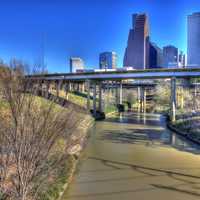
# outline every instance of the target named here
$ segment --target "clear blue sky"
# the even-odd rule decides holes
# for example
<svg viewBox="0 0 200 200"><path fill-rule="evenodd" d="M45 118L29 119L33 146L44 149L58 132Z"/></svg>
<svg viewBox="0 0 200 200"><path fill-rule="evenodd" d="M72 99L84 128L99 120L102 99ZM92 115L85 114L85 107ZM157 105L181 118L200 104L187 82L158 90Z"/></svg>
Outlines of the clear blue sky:
<svg viewBox="0 0 200 200"><path fill-rule="evenodd" d="M41 56L42 48L44 43L45 61L50 72L65 72L69 70L69 64L68 60L70 56L77 56L82 57L88 67L98 67L98 56L101 51L116 51L119 57L118 65L122 66L124 51L127 42L128 34L131 24L131 14L137 12L145 12L149 15L150 21L150 32L151 40L155 42L160 46L171 44L176 46L186 52L186 23L187 15L195 11L200 11L200 0L0 0L0 57L7 62L11 58L15 57L23 60L29 63L37 62Z"/></svg>

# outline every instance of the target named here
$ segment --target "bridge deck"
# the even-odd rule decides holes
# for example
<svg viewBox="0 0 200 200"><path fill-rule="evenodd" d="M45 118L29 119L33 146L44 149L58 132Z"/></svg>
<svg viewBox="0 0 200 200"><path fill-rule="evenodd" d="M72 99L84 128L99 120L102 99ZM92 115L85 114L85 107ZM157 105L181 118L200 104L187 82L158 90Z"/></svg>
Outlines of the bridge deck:
<svg viewBox="0 0 200 200"><path fill-rule="evenodd" d="M108 72L98 72L78 73L64 73L44 74L28 76L28 78L36 79L51 80L65 80L74 81L95 80L112 80L133 79L159 79L175 77L179 78L183 78L200 77L200 68L197 68L193 69L173 69L143 70L122 71Z"/></svg>

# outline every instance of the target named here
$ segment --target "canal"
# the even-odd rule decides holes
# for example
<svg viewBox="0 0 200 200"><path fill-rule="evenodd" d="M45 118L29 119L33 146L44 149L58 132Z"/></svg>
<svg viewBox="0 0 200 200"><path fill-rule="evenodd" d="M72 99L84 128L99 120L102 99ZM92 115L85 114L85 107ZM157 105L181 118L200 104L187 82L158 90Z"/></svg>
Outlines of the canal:
<svg viewBox="0 0 200 200"><path fill-rule="evenodd" d="M165 117L157 114L145 114L125 113L122 115L114 115L101 122L97 122L91 130L91 138L87 148L85 158L82 162L78 171L69 189L65 193L62 200L141 200L145 199L152 200L194 200L200 199L200 147L190 142L170 131L166 128Z"/></svg>

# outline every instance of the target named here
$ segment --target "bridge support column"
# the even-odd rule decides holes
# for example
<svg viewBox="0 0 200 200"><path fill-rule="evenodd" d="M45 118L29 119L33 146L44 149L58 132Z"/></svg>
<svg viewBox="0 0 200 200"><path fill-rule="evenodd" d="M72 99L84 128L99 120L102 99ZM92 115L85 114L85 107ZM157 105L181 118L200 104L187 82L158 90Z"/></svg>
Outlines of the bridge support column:
<svg viewBox="0 0 200 200"><path fill-rule="evenodd" d="M141 112L141 89L139 86L137 89L137 94L138 108L138 112Z"/></svg>
<svg viewBox="0 0 200 200"><path fill-rule="evenodd" d="M181 87L180 92L180 98L179 96L180 100L180 108L183 109L184 107L184 89L185 88Z"/></svg>
<svg viewBox="0 0 200 200"><path fill-rule="evenodd" d="M44 81L41 81L40 85L41 93L42 96L45 97L44 82Z"/></svg>
<svg viewBox="0 0 200 200"><path fill-rule="evenodd" d="M99 103L98 101L99 105L98 106L99 112L102 112L102 82L99 82Z"/></svg>
<svg viewBox="0 0 200 200"><path fill-rule="evenodd" d="M50 83L48 80L46 83L46 92L45 96L48 100L49 95Z"/></svg>
<svg viewBox="0 0 200 200"><path fill-rule="evenodd" d="M142 112L145 113L146 113L146 90L147 89L143 88L142 93L142 104L143 104L142 108Z"/></svg>
<svg viewBox="0 0 200 200"><path fill-rule="evenodd" d="M37 94L39 95L43 95L43 89L42 91L43 87L42 89L43 85L43 84L41 80L39 80L38 85L38 90Z"/></svg>
<svg viewBox="0 0 200 200"><path fill-rule="evenodd" d="M81 92L84 93L85 91L85 83L81 83Z"/></svg>
<svg viewBox="0 0 200 200"><path fill-rule="evenodd" d="M193 105L195 111L196 110L198 109L197 102L197 94L198 94L196 82L195 80L194 90L193 94L194 93L193 97L194 95L194 107Z"/></svg>
<svg viewBox="0 0 200 200"><path fill-rule="evenodd" d="M113 99L114 91L113 89L114 85L112 81L110 84L110 82L107 83L107 87L109 98L109 102L112 97Z"/></svg>
<svg viewBox="0 0 200 200"><path fill-rule="evenodd" d="M143 113L147 112L146 111L146 89L141 87L138 87L138 112Z"/></svg>
<svg viewBox="0 0 200 200"><path fill-rule="evenodd" d="M115 92L116 104L119 104L119 100L118 89L118 84L119 83L115 82Z"/></svg>
<svg viewBox="0 0 200 200"><path fill-rule="evenodd" d="M74 90L74 83L72 83L74 82L70 83L70 91L73 92Z"/></svg>
<svg viewBox="0 0 200 200"><path fill-rule="evenodd" d="M143 102L144 98L144 91L142 87L138 87L138 112L142 113L144 108L144 100Z"/></svg>
<svg viewBox="0 0 200 200"><path fill-rule="evenodd" d="M68 84L68 91L71 92L72 90L72 85L70 81Z"/></svg>
<svg viewBox="0 0 200 200"><path fill-rule="evenodd" d="M61 87L62 83L61 81L57 81L56 84L56 96L59 97Z"/></svg>
<svg viewBox="0 0 200 200"><path fill-rule="evenodd" d="M142 87L140 87L140 113L143 113L144 107L144 100L143 102L144 98L144 91Z"/></svg>
<svg viewBox="0 0 200 200"><path fill-rule="evenodd" d="M171 107L170 120L173 122L177 121L176 120L176 78L174 77L172 78L171 79Z"/></svg>
<svg viewBox="0 0 200 200"><path fill-rule="evenodd" d="M76 83L76 92L80 92L80 84L78 83Z"/></svg>
<svg viewBox="0 0 200 200"><path fill-rule="evenodd" d="M89 112L90 110L90 80L87 80L87 108Z"/></svg>
<svg viewBox="0 0 200 200"><path fill-rule="evenodd" d="M120 81L119 94L119 104L123 104L123 90L122 81Z"/></svg>
<svg viewBox="0 0 200 200"><path fill-rule="evenodd" d="M93 87L93 115L96 116L96 82L94 82Z"/></svg>
<svg viewBox="0 0 200 200"><path fill-rule="evenodd" d="M64 86L65 93L66 99L67 101L69 98L69 83L65 83Z"/></svg>
<svg viewBox="0 0 200 200"><path fill-rule="evenodd" d="M111 81L111 83L109 80L108 85L108 89L110 93L111 96L114 96L115 92L114 85L115 87L115 82Z"/></svg>

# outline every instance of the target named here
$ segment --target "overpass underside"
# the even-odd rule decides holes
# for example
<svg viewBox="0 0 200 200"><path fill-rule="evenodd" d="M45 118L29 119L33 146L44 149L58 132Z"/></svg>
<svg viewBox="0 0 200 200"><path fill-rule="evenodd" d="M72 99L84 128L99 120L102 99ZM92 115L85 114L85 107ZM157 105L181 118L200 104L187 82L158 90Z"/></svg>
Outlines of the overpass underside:
<svg viewBox="0 0 200 200"><path fill-rule="evenodd" d="M113 80L89 80L91 79L80 80L52 79L40 78L31 78L31 87L37 88L41 90L44 97L50 94L53 86L56 96L59 97L61 91L64 91L66 100L68 100L68 96L70 92L76 91L82 93L84 93L87 100L85 107L89 113L90 111L94 117L98 119L105 117L104 110L104 104L105 92L112 93L115 97L115 104L118 108L124 106L123 94L124 90L135 90L137 94L138 112L146 112L149 99L153 98L153 94L149 91L155 90L156 86L157 86L157 82L153 81L148 82L148 81L135 82L130 80L125 79L117 80L119 79ZM176 119L177 95L176 92L177 85L177 77L172 77L167 79L171 83L170 92L171 96L170 101L170 117L171 121L175 121ZM184 87L189 87L189 78L185 78L185 80L181 86ZM190 85L195 88L197 85ZM184 101L181 98L182 105ZM123 111L123 109L119 109L119 111Z"/></svg>

